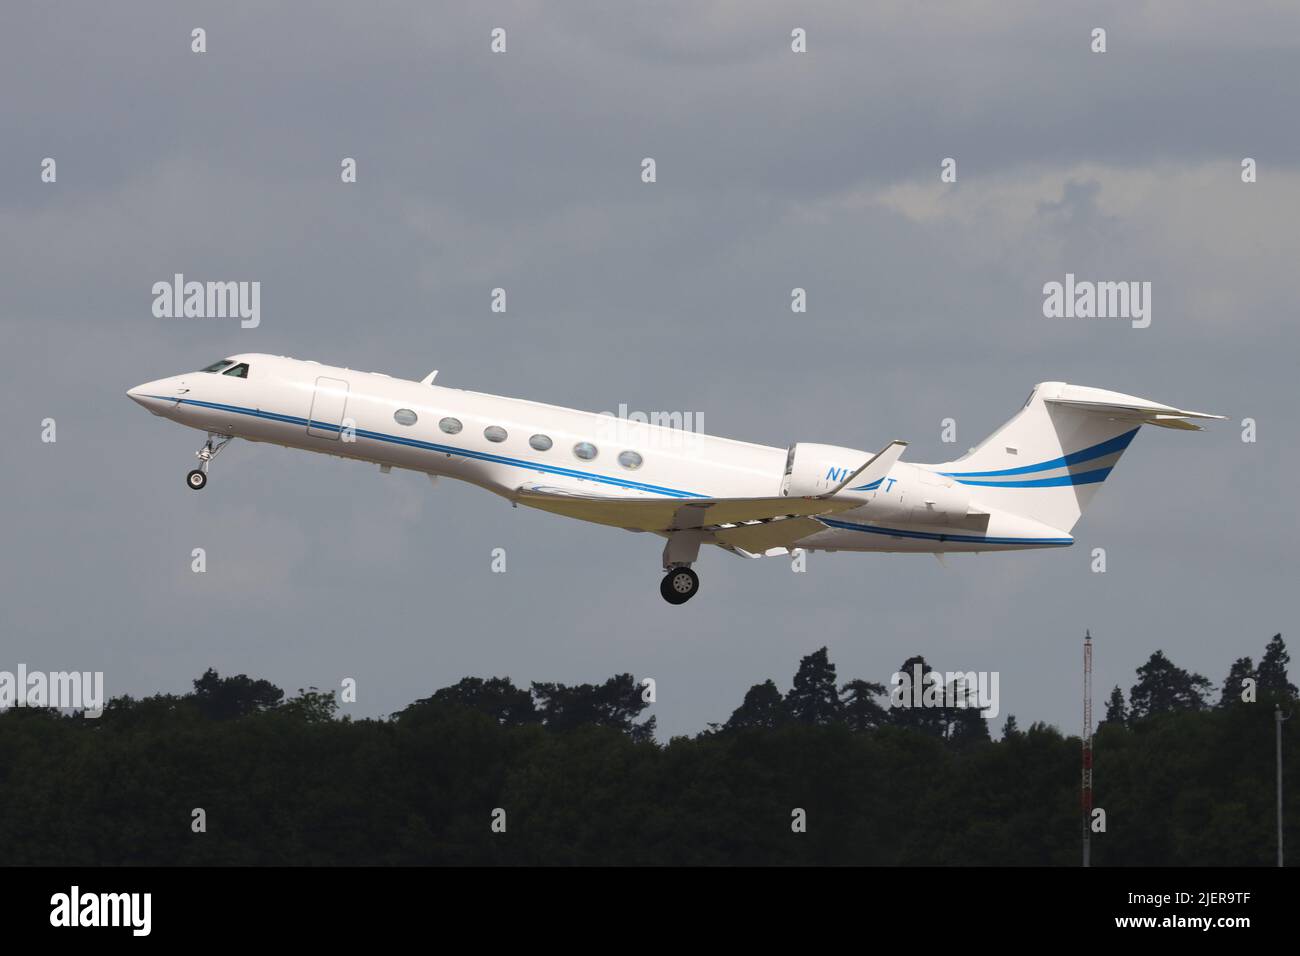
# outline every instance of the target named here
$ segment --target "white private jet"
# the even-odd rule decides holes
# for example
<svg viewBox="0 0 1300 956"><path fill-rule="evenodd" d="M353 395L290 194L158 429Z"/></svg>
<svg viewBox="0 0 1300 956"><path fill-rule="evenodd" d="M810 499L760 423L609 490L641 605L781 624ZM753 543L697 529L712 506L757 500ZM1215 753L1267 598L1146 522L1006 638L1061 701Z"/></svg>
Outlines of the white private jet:
<svg viewBox="0 0 1300 956"><path fill-rule="evenodd" d="M904 441L893 440L878 452L802 442L782 448L747 443L644 422L435 385L436 370L418 382L265 354L242 354L223 359L203 369L130 388L128 396L151 412L207 433L198 468L186 475L190 488L204 489L211 460L235 437L373 462L385 473L395 467L468 481L520 504L570 517L664 537L662 595L670 604L683 604L698 591L699 579L692 567L703 544L716 545L745 558L795 551L975 552L1068 546L1083 510L1143 424L1198 431L1194 420L1223 418L1100 389L1047 381L1036 386L1019 412L963 458L935 465L900 462Z"/></svg>

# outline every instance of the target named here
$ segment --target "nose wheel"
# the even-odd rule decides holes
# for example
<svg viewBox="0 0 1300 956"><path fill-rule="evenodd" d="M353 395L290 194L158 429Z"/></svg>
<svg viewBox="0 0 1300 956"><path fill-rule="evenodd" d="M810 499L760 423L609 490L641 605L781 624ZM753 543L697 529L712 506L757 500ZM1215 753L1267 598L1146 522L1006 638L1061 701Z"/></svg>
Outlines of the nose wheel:
<svg viewBox="0 0 1300 956"><path fill-rule="evenodd" d="M691 568L684 566L678 566L670 569L661 582L660 589L662 597L669 603L675 605L680 605L685 603L695 595L699 587L699 577Z"/></svg>
<svg viewBox="0 0 1300 956"><path fill-rule="evenodd" d="M233 436L226 436L215 433L208 433L206 444L195 454L200 462L199 468L189 471L186 477L187 486L194 490L201 490L206 486L208 478L207 473L210 463L223 448L232 440Z"/></svg>

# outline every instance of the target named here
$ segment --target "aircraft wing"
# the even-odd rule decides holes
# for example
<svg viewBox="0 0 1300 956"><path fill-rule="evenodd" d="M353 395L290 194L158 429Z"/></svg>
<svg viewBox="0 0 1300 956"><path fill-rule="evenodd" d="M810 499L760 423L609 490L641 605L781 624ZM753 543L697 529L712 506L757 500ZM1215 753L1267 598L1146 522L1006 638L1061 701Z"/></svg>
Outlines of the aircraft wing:
<svg viewBox="0 0 1300 956"><path fill-rule="evenodd" d="M836 499L835 495L863 476L870 481L878 471L882 477L900 456L906 442L893 441L828 492L814 496L786 496L719 498L673 498L650 496L610 496L589 491L537 483L523 485L515 492L514 501L531 507L583 520L632 530L665 533L676 531L705 529L721 533L733 530L732 525L751 529L754 525L836 513L858 507L862 502L857 499ZM756 545L773 537L771 533L760 535L753 531L740 531L736 536ZM821 528L806 521L803 531L793 541ZM789 534L779 534L777 543L766 547L778 546ZM736 540L735 546L747 551L752 549Z"/></svg>
<svg viewBox="0 0 1300 956"><path fill-rule="evenodd" d="M862 502L854 500L834 500L824 497L697 498L619 497L574 493L559 488L534 485L521 487L515 494L515 500L524 505L574 518L638 531L667 532L696 529L713 529L721 526L752 522L771 522L785 519L835 513L857 507Z"/></svg>

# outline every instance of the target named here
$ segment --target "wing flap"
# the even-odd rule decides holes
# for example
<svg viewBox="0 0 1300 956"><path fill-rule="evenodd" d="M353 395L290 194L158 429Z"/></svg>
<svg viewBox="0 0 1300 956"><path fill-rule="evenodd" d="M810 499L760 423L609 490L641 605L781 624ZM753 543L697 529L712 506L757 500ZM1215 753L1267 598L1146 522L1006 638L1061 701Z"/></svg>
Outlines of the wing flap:
<svg viewBox="0 0 1300 956"><path fill-rule="evenodd" d="M597 523L634 530L660 532L710 528L719 526L834 513L856 507L860 502L816 497L771 497L757 498L693 499L650 497L613 497L565 493L538 487L523 487L514 495L517 502L537 509Z"/></svg>
<svg viewBox="0 0 1300 956"><path fill-rule="evenodd" d="M749 553L756 557L773 548L791 548L799 541L813 534L826 530L826 526L811 517L800 517L717 529L712 532L714 538L719 545Z"/></svg>

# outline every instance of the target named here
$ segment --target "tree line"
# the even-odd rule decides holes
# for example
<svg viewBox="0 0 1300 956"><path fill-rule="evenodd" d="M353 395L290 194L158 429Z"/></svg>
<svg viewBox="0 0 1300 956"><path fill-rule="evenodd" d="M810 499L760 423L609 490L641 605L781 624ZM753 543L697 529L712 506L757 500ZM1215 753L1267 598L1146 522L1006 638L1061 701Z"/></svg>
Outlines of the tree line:
<svg viewBox="0 0 1300 956"><path fill-rule="evenodd" d="M947 704L925 708L890 706L891 688L864 680L840 681L825 647L804 657L784 694L771 679L753 686L726 721L659 744L646 688L626 673L596 684L535 683L521 688L505 677L468 677L381 720L340 717L334 693L306 687L291 697L268 681L207 670L186 694L112 698L100 718L18 707L0 713L0 854L6 864L663 864L1076 865L1080 854L1080 740L1039 721L1022 730L1008 714L996 739L962 687L948 688ZM1288 678L1289 656L1280 634L1269 641L1257 667L1250 657L1233 662L1218 694L1207 677L1181 669L1158 650L1139 668L1127 698L1118 686L1111 693L1094 742L1095 805L1106 809L1107 831L1092 836L1093 865L1270 865L1275 854L1273 706L1292 707L1298 692ZM932 674L931 666L920 655L905 661L899 672ZM1298 756L1290 757L1286 793L1296 794ZM1293 756L1296 731L1284 723L1285 746Z"/></svg>

